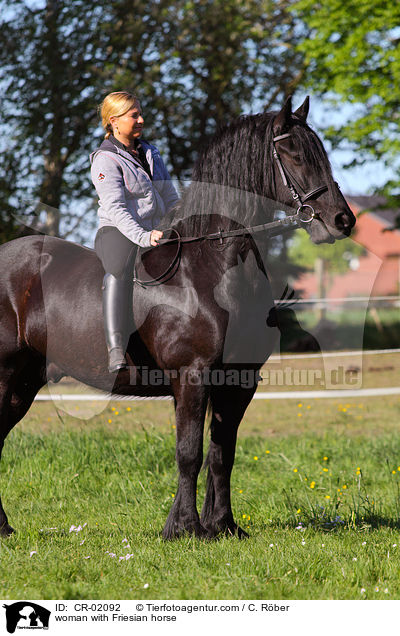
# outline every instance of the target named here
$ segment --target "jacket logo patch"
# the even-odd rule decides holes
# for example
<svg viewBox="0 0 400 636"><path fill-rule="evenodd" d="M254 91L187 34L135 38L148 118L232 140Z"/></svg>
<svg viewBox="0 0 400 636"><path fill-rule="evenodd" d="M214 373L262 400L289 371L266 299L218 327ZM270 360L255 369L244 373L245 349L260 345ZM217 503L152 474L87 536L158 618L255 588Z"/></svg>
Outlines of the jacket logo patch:
<svg viewBox="0 0 400 636"><path fill-rule="evenodd" d="M103 173L99 173L98 178L99 181L103 181L105 179L105 175Z"/></svg>

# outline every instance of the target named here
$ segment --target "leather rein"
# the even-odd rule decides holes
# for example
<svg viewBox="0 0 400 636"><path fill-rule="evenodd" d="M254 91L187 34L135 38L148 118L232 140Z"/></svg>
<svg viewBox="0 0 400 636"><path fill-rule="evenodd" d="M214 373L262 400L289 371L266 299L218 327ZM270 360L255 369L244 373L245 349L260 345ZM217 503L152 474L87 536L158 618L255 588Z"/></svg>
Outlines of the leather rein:
<svg viewBox="0 0 400 636"><path fill-rule="evenodd" d="M175 228L170 228L177 235L173 238L159 239L158 245L177 243L177 250L169 267L161 274L153 279L141 280L136 277L136 267L135 265L133 281L143 287L161 285L165 277L172 273L179 265L181 248L182 244L205 240L218 240L222 244L224 238L243 236L263 231L272 236L283 233L292 228L300 228L302 224L310 223L317 215L314 209L307 201L314 200L327 191L328 187L324 184L306 193L295 178L284 165L276 148L276 142L289 138L292 133L287 133L273 137L273 157L276 163L284 186L290 190L294 201L298 204L295 214L264 224L231 230L220 230L216 232L202 235L182 237ZM294 183L302 190L303 194L299 194Z"/></svg>

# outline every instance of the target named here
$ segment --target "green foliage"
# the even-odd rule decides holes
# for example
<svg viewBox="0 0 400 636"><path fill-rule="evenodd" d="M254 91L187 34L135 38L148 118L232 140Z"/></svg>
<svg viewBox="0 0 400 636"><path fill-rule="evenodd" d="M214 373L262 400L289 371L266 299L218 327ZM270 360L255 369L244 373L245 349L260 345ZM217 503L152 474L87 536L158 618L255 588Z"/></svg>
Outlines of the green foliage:
<svg viewBox="0 0 400 636"><path fill-rule="evenodd" d="M305 55L308 68L308 87L329 99L336 109L341 109L344 117L346 112L340 105L353 104L348 120L343 124L329 126L324 132L336 146L351 148L358 154L353 163L362 163L372 158L381 160L395 172L399 171L400 141L399 111L400 107L400 4L386 0L352 0L344 3L339 0L326 0L316 3L311 0L298 0L292 7L295 15L306 23L311 31L310 36L300 43L299 48ZM400 178L396 182L387 183L387 194L398 192Z"/></svg>
<svg viewBox="0 0 400 636"><path fill-rule="evenodd" d="M350 239L346 239L337 241L333 244L313 244L306 232L297 232L293 238L288 249L288 254L289 260L295 264L309 269L313 268L317 259L322 259L325 263L329 272L344 273L349 269L349 261L353 258L360 257L364 252L364 248Z"/></svg>

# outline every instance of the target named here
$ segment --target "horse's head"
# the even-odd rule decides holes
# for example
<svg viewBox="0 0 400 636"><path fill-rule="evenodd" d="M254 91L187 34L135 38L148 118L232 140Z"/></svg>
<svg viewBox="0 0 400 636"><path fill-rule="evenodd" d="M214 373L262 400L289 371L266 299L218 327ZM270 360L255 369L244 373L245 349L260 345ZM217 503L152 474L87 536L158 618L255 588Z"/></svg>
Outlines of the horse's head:
<svg viewBox="0 0 400 636"><path fill-rule="evenodd" d="M309 107L309 97L293 114L290 96L282 109L274 118L272 128L273 139L272 143L273 159L275 166L276 200L296 208L301 208L302 226L306 229L314 243L332 243L337 239L342 239L349 236L356 220L341 192L338 185L334 182L328 158L321 141L306 123Z"/></svg>

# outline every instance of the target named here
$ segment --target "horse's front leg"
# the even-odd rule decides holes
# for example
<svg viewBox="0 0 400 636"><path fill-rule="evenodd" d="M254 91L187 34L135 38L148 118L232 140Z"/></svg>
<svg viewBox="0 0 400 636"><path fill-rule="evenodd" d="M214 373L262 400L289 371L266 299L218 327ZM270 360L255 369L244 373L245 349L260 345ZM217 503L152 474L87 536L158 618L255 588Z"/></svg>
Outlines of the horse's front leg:
<svg viewBox="0 0 400 636"><path fill-rule="evenodd" d="M172 539L180 536L185 533L193 533L198 537L208 536L207 532L201 525L196 506L196 492L198 475L202 464L203 452L203 431L208 395L203 386L190 386L185 384L174 386L176 421L176 456L179 472L179 480L177 492L163 532L163 538Z"/></svg>
<svg viewBox="0 0 400 636"><path fill-rule="evenodd" d="M211 430L211 439L207 459L208 470L206 494L201 517L201 523L208 531L211 536L215 536L220 533L235 534L240 538L249 536L234 521L231 505L231 489L230 480L234 461L237 433L238 427L246 409L254 393L255 388L247 389L236 387L215 387L211 394L212 411Z"/></svg>

